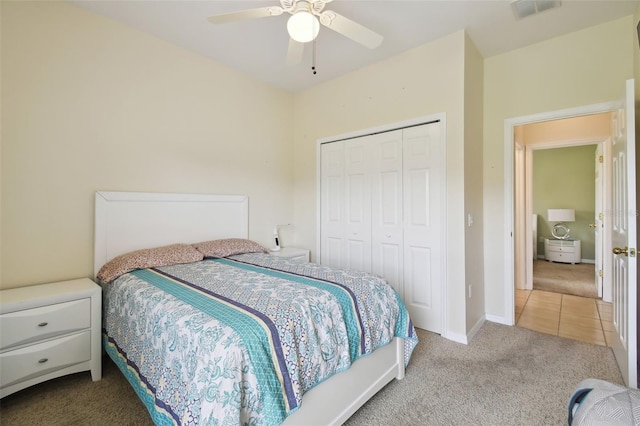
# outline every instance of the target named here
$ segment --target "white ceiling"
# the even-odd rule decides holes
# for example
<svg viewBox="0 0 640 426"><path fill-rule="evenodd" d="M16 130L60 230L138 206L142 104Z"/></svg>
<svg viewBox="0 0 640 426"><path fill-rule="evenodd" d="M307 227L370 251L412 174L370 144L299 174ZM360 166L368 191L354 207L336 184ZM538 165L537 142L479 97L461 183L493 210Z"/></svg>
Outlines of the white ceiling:
<svg viewBox="0 0 640 426"><path fill-rule="evenodd" d="M207 17L221 13L280 4L278 0L240 0L230 1L208 0L100 0L70 0L74 4L203 55L256 78L292 92L305 89L452 33L465 29L484 58L635 13L640 0L563 0L560 7L519 20L515 18L509 0L334 0L326 7L371 29L385 37L382 45L374 50L370 50L322 26L316 44L316 76L311 73L312 55L312 44L307 45L302 63L295 66L286 66L286 57L289 37L286 31L287 15L215 25L208 22Z"/></svg>

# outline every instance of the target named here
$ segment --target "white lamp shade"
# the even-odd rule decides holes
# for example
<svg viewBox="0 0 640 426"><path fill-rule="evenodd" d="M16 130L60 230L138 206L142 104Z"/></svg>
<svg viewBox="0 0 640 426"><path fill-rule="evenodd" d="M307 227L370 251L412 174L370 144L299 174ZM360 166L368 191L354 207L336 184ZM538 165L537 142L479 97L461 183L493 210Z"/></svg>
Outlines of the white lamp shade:
<svg viewBox="0 0 640 426"><path fill-rule="evenodd" d="M575 221L575 209L548 209L548 222L571 222Z"/></svg>
<svg viewBox="0 0 640 426"><path fill-rule="evenodd" d="M291 16L288 20L287 27L288 32L291 38L296 41L302 43L306 43L315 39L319 32L319 23L317 17L306 11L299 11Z"/></svg>

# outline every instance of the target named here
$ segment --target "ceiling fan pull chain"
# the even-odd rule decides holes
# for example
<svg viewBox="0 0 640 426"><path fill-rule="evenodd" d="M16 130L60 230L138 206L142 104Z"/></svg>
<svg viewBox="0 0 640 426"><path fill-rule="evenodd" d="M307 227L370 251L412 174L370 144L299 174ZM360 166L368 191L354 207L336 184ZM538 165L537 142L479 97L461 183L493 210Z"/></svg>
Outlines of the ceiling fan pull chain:
<svg viewBox="0 0 640 426"><path fill-rule="evenodd" d="M313 43L312 50L312 67L311 67L313 75L315 75L317 74L316 67L316 40L318 39L314 39L312 43Z"/></svg>

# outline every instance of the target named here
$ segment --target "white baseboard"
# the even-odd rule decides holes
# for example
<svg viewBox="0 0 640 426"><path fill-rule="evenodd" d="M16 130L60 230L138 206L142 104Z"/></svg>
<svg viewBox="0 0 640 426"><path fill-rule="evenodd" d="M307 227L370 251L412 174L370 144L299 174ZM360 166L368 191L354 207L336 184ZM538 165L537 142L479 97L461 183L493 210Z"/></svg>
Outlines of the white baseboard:
<svg viewBox="0 0 640 426"><path fill-rule="evenodd" d="M455 333L448 332L441 335L444 337L455 342L464 344L468 344L478 332L481 328L485 321L485 317L483 315L476 323L472 328L466 335Z"/></svg>
<svg viewBox="0 0 640 426"><path fill-rule="evenodd" d="M447 332L443 334L442 333L442 337L455 342L464 344L468 344L467 336L462 334L455 333L449 332Z"/></svg>
<svg viewBox="0 0 640 426"><path fill-rule="evenodd" d="M504 317L495 315L491 315L487 314L489 315L485 315L487 321L488 321L500 324L512 326L514 324L511 324L507 323Z"/></svg>
<svg viewBox="0 0 640 426"><path fill-rule="evenodd" d="M469 342L472 341L475 336L481 328L482 326L485 322L485 316L482 316L476 323L472 328L468 334L467 332L467 338Z"/></svg>

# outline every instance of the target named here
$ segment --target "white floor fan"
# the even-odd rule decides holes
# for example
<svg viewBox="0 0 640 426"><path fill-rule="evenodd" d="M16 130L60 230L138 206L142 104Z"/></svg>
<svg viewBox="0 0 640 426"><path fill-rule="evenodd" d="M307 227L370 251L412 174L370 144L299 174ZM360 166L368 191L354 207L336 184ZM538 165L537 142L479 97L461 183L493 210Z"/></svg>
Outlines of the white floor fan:
<svg viewBox="0 0 640 426"><path fill-rule="evenodd" d="M370 49L375 49L381 44L383 37L375 32L331 10L325 10L325 6L333 0L280 0L280 6L270 6L239 11L212 16L208 18L209 22L216 24L221 24L244 20L277 16L287 13L291 15L287 22L287 28L290 38L287 56L287 64L294 65L300 63L304 52L304 44L316 40L320 28L320 24L347 37L356 42Z"/></svg>

